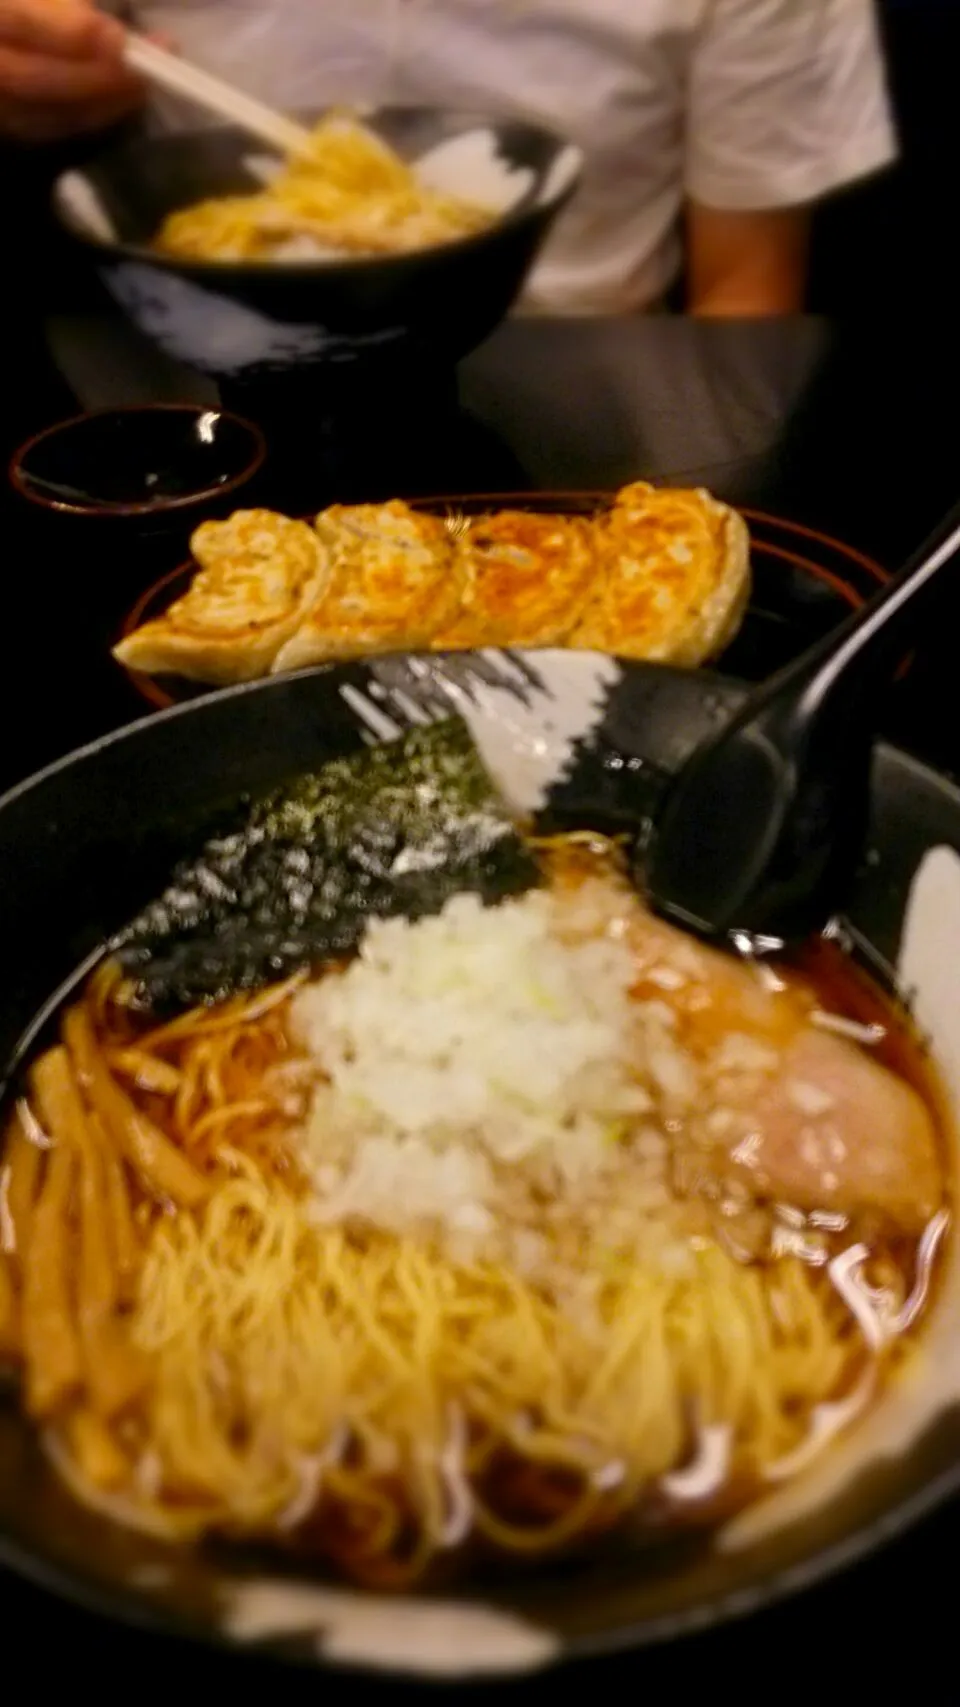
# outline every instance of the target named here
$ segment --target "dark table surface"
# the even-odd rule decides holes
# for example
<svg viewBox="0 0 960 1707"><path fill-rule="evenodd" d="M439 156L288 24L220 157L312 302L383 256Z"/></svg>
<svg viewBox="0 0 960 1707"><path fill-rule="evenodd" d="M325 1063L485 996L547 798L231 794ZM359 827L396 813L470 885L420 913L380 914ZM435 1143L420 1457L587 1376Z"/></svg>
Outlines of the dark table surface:
<svg viewBox="0 0 960 1707"><path fill-rule="evenodd" d="M809 319L767 324L699 325L665 317L625 322L513 321L461 367L458 392L446 379L388 398L341 393L334 425L326 398L312 394L287 403L261 498L308 507L338 496L608 487L642 475L707 484L721 496L817 527L895 567L960 495L960 426L952 400L960 395L960 326L863 319L840 327ZM607 1688L694 1687L720 1680L744 1702L816 1692L817 1700L845 1700L851 1684L892 1700L891 1662L917 1656L946 1701L960 1700L960 1681L949 1675L951 1619L938 1583L953 1583L960 1513L944 1510L869 1563L750 1622L691 1637L680 1646L601 1663L574 1681ZM157 544L73 522L56 524L4 491L0 495L6 641L0 673L0 787L145 709L106 654L119 620L142 586L182 555L175 540ZM26 316L3 332L6 380L0 389L0 455L49 421L83 408L211 394L204 384L170 366L95 303L39 324ZM217 1690L237 1685L241 1662L108 1627L0 1573L4 1678L26 1675L34 1692L70 1673L113 1700L146 1684ZM960 566L926 621L912 668L888 696L886 732L944 769L960 776L960 704L957 696ZM291 1672L263 1678L272 1694L303 1701L350 1687ZM546 1692L542 1681L507 1688L525 1699ZM244 1683L256 1686L260 1666L244 1658Z"/></svg>

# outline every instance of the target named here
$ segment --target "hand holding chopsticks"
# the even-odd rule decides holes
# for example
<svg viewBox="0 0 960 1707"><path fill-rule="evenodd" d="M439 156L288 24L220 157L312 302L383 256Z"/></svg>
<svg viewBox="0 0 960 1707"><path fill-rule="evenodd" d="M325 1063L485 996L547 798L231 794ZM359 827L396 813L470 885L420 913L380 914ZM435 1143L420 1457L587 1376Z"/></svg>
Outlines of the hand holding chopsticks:
<svg viewBox="0 0 960 1707"><path fill-rule="evenodd" d="M43 143L102 129L124 117L143 100L143 83L123 62L124 31L117 21L99 12L89 0L0 0L0 135L25 143Z"/></svg>
<svg viewBox="0 0 960 1707"><path fill-rule="evenodd" d="M128 115L143 98L143 82L179 96L218 119L238 126L272 149L287 153L303 149L309 133L300 125L136 32L124 30L117 21L104 15L88 0L0 0L0 132L24 141L49 141L100 129Z"/></svg>

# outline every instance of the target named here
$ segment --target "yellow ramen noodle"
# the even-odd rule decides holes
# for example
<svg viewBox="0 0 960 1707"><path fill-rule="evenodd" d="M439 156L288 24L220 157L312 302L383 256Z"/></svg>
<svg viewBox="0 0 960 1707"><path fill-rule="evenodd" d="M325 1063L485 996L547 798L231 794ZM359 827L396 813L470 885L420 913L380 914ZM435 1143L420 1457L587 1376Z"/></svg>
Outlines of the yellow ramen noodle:
<svg viewBox="0 0 960 1707"><path fill-rule="evenodd" d="M167 216L154 245L166 253L196 260L234 261L324 258L324 254L383 255L425 248L469 235L491 222L493 212L428 188L399 156L371 131L348 118L333 115L315 129L308 152L290 159L272 185L257 194L211 198Z"/></svg>
<svg viewBox="0 0 960 1707"><path fill-rule="evenodd" d="M90 1507L159 1537L249 1536L331 1562L346 1577L380 1590L409 1587L484 1555L523 1561L619 1537L706 1528L805 1468L899 1370L927 1290L950 1199L936 1112L908 1037L865 1048L818 1025L827 1005L849 1019L895 1018L823 944L767 988L744 966L651 917L631 891L614 845L581 834L534 842L545 885L490 909L461 894L434 917L373 922L355 959L162 1021L135 1010L121 966L106 961L61 1018L58 1040L32 1063L0 1150L0 1194L6 1211L0 1255L0 1359L19 1373L23 1406L69 1485Z"/></svg>

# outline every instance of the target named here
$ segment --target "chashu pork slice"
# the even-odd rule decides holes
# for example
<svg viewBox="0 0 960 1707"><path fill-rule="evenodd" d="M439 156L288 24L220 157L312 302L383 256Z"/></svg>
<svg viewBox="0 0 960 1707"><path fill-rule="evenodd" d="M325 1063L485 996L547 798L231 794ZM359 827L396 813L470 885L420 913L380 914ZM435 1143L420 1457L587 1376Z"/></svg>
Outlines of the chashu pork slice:
<svg viewBox="0 0 960 1707"><path fill-rule="evenodd" d="M766 1076L759 1092L740 1101L734 1092L724 1102L747 1129L729 1152L731 1161L754 1190L807 1212L824 1211L850 1216L871 1212L906 1234L918 1235L943 1202L940 1160L931 1116L917 1091L850 1041L807 1026L797 1032L780 1057L776 1073Z"/></svg>
<svg viewBox="0 0 960 1707"><path fill-rule="evenodd" d="M753 967L696 941L666 922L643 912L630 934L637 958L636 997L672 1013L669 1035L690 1070L677 1112L693 1155L703 1157L710 1173L740 1183L753 1196L807 1213L820 1212L847 1217L867 1215L911 1237L919 1233L944 1202L944 1178L940 1139L932 1113L915 1088L878 1060L869 1046L824 1028L812 986L768 987Z"/></svg>

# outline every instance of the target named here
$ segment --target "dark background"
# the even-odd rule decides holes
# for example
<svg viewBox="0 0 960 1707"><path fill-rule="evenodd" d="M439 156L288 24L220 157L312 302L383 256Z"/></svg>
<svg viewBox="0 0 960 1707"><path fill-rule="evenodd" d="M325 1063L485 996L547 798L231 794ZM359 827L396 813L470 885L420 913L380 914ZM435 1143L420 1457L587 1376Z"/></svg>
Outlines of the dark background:
<svg viewBox="0 0 960 1707"><path fill-rule="evenodd" d="M960 172L960 95L956 81L960 64L960 0L880 0L892 92L900 132L901 156L898 166L873 182L840 195L817 216L810 307L827 315L858 314L891 315L957 313L956 198Z"/></svg>

